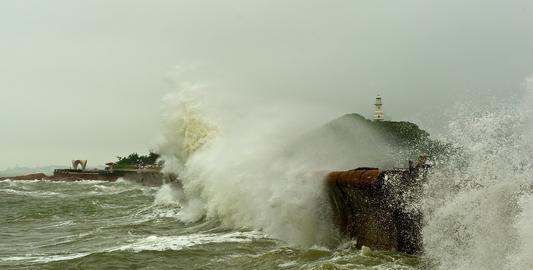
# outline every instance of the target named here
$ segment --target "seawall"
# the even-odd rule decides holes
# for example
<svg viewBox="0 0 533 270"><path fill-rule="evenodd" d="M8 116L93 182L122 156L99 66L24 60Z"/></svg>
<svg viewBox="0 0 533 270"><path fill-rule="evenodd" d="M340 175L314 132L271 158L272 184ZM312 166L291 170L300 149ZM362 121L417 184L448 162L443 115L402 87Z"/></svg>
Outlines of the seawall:
<svg viewBox="0 0 533 270"><path fill-rule="evenodd" d="M84 180L105 181L114 182L120 178L147 186L159 186L165 183L176 182L178 178L174 175L169 175L163 174L158 171L132 171L134 170L123 171L117 170L113 172L108 172L99 170L89 171L61 170L56 170L52 176L41 173L37 173L19 176L7 177L0 177L0 180L4 180L8 179L13 180L37 180L60 181L80 181Z"/></svg>
<svg viewBox="0 0 533 270"><path fill-rule="evenodd" d="M353 170L333 172L329 173L326 179L328 191L334 214L335 221L341 233L346 237L356 239L358 248L365 246L379 250L393 250L411 254L418 254L422 252L422 242L421 229L423 216L418 212L405 207L412 202L404 198L410 198L421 189L424 168L422 162L419 166L406 169L383 170L376 168L358 168Z"/></svg>

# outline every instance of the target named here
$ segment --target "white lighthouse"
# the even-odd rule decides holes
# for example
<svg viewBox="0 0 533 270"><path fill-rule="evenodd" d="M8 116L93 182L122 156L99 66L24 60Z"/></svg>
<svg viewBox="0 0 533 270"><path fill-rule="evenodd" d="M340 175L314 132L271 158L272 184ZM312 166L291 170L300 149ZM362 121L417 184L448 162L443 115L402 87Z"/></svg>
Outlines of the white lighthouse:
<svg viewBox="0 0 533 270"><path fill-rule="evenodd" d="M379 94L376 98L375 104L374 121L383 121L384 119L384 114L382 106L383 106L382 101L382 99L380 95Z"/></svg>

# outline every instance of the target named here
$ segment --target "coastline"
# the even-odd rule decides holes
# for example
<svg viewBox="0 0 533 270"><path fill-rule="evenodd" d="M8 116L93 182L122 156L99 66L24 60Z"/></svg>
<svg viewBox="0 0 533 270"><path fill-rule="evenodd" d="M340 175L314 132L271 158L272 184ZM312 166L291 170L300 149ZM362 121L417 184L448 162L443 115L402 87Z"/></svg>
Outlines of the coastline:
<svg viewBox="0 0 533 270"><path fill-rule="evenodd" d="M117 172L106 174L101 174L89 171L81 171L68 174L61 174L47 175L43 173L35 173L9 177L0 177L0 181L4 180L23 181L39 180L48 181L61 181L65 182L86 181L103 181L114 182L121 178L148 186L160 186L166 183L176 182L178 178L174 175L166 175L159 172L150 171L146 172L141 171L137 172L133 171Z"/></svg>

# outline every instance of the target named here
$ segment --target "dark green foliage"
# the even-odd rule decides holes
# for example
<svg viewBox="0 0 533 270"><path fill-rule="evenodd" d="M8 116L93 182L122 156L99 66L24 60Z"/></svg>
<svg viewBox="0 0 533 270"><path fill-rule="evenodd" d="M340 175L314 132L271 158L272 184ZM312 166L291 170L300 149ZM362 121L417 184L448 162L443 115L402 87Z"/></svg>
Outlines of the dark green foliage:
<svg viewBox="0 0 533 270"><path fill-rule="evenodd" d="M406 151L407 156L413 159L417 158L419 155L424 154L434 157L444 155L453 150L450 145L437 140L431 139L429 133L419 128L416 124L403 121L398 122L390 121L371 121L358 114L349 114L342 117L354 118L359 121L363 121L372 129L382 136L388 141L399 151Z"/></svg>
<svg viewBox="0 0 533 270"><path fill-rule="evenodd" d="M326 170L344 170L359 167L377 167L382 168L405 167L408 160L417 160L421 154L429 155L432 160L439 158L453 150L449 145L430 138L430 135L415 124L407 122L400 122L384 121L378 122L369 120L358 114L348 114L331 121L326 124L299 137L286 151L293 159L301 159L303 163Z"/></svg>
<svg viewBox="0 0 533 270"><path fill-rule="evenodd" d="M156 164L157 160L159 157L159 155L155 153L151 152L147 155L140 155L136 153L133 153L126 157L122 157L118 156L118 162L116 162L116 168L121 168L134 166L141 165L152 165Z"/></svg>

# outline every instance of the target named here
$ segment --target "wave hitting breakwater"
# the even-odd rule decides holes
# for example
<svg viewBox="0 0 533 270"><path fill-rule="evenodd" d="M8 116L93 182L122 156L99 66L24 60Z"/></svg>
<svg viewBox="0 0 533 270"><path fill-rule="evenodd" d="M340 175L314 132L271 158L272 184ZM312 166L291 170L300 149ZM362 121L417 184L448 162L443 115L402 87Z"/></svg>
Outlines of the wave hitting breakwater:
<svg viewBox="0 0 533 270"><path fill-rule="evenodd" d="M323 246L333 248L343 244L335 229L331 225L331 215L323 184L324 170L344 169L341 164L328 163L326 168L315 162L312 151L291 156L291 145L302 132L291 129L287 122L278 122L282 115L236 118L232 121L221 121L209 113L195 97L195 92L184 88L167 103L167 111L172 117L166 119L167 127L161 150L172 170L181 176L183 184L181 196L184 204L191 204L189 211L208 220L218 220L227 228L243 228L261 231L272 237L300 247ZM409 206L423 212L425 217L423 230L424 260L429 268L444 269L531 269L530 251L533 244L531 221L532 211L531 185L532 181L531 112L523 107L510 106L501 103L486 107L480 106L458 105L450 118L447 132L441 136L458 150L439 157L425 185L420 204ZM193 138L194 151L182 151L189 142ZM358 163L356 155L350 161L353 167L370 165ZM183 111L184 103L195 109Z"/></svg>

